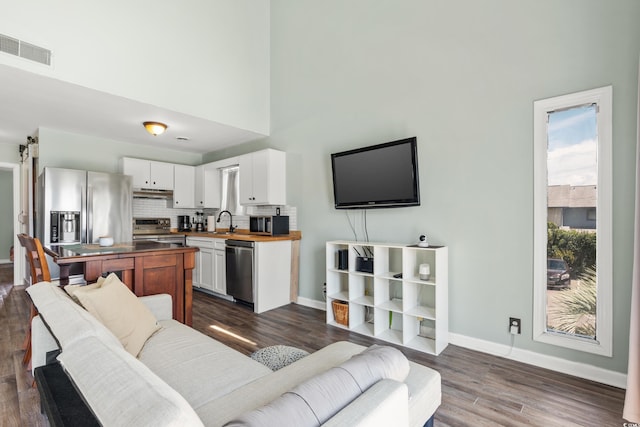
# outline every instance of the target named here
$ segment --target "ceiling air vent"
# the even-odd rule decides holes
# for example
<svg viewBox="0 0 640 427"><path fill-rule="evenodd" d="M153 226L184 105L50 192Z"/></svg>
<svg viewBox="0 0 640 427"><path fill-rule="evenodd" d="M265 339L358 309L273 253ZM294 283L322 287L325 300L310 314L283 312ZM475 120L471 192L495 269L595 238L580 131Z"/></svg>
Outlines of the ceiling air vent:
<svg viewBox="0 0 640 427"><path fill-rule="evenodd" d="M43 48L17 39L4 35L0 34L0 52L3 52L17 56L46 65L51 65L51 51Z"/></svg>

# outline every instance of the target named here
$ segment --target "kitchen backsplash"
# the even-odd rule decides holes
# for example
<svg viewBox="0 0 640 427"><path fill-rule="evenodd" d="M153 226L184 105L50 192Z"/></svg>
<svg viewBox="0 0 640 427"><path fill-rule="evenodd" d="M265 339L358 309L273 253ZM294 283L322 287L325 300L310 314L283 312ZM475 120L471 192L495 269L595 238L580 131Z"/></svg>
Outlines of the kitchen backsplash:
<svg viewBox="0 0 640 427"><path fill-rule="evenodd" d="M193 218L196 212L204 212L205 218L210 215L218 215L220 209L187 209L167 207L167 200L153 199L144 199L134 198L132 206L133 208L133 217L171 218L171 228L178 228L178 215L188 215ZM276 209L278 206L248 206L244 215L233 215L233 221L235 226L241 229L249 229L249 217L252 215L276 215ZM289 215L290 230L298 230L297 223L297 208L290 206L280 206L280 215ZM217 224L218 228L229 228L229 219L228 215L224 215L221 219L221 223Z"/></svg>

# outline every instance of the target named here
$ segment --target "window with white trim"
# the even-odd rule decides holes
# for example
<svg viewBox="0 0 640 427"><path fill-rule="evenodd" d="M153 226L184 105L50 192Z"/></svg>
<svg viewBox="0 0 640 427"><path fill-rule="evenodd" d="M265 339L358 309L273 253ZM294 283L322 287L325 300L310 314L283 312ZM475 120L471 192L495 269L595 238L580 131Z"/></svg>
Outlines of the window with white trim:
<svg viewBox="0 0 640 427"><path fill-rule="evenodd" d="M534 340L564 347L607 356L612 356L612 159L612 86L541 100L534 102L534 317L533 322Z"/></svg>

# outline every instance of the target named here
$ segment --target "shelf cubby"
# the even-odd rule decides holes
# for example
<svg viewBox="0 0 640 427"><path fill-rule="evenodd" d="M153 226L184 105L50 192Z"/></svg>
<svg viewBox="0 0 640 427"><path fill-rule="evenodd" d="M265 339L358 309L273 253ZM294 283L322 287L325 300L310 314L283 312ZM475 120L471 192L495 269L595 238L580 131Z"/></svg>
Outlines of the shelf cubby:
<svg viewBox="0 0 640 427"><path fill-rule="evenodd" d="M443 246L421 247L398 244L333 241L326 244L327 284L327 323L341 327L329 312L332 299L338 299L349 302L349 330L358 333L432 354L439 354L448 345L448 248ZM373 273L357 271L356 263L357 256L373 257ZM338 261L337 252L345 249L348 253L348 269L337 269ZM421 280L419 274L420 264L429 264L430 275L427 280Z"/></svg>

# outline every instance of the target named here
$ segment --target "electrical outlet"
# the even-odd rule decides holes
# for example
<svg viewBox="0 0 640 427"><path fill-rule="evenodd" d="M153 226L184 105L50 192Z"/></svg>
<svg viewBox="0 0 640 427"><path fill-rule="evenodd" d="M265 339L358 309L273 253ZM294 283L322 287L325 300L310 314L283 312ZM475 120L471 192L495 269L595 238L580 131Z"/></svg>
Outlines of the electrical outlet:
<svg viewBox="0 0 640 427"><path fill-rule="evenodd" d="M509 320L509 332L514 335L518 335L521 334L521 319L512 317L510 317Z"/></svg>

